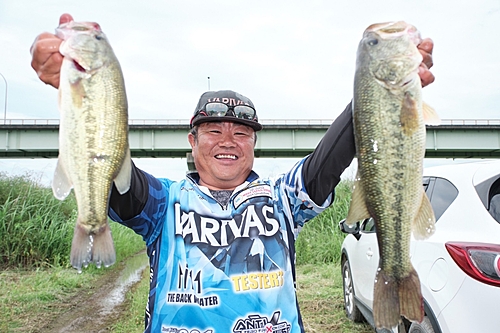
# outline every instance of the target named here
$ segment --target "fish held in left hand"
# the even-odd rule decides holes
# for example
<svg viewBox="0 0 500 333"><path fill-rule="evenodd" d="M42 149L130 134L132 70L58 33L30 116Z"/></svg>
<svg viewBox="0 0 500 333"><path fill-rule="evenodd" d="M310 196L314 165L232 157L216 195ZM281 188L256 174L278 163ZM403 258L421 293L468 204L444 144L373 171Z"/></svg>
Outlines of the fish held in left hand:
<svg viewBox="0 0 500 333"><path fill-rule="evenodd" d="M109 197L113 181L120 193L125 193L130 188L131 172L131 162L128 138L128 109L123 76L119 63L106 37L98 24L89 22L76 22L72 21L61 25L56 30L56 35L63 39L59 52L64 56L60 74L59 97L60 124L59 135L59 155L52 185L54 196L63 201L73 188L77 202L78 214L72 244L70 262L79 272L91 262L95 263L97 267L111 265L115 262L116 256L108 220Z"/></svg>
<svg viewBox="0 0 500 333"><path fill-rule="evenodd" d="M417 238L428 238L434 231L435 218L431 205L422 187L423 159L425 154L426 124L439 124L439 118L432 109L424 104L421 97L421 82L417 70L423 58L416 46L421 42L419 31L413 26L401 21L370 25L366 30L358 48L354 86L353 119L358 166L358 172L347 218L348 225L372 216L375 222L380 256L379 268L375 279L373 312L376 327L391 329L399 323L401 315L413 321L421 322L425 318L419 277L411 263L409 254L411 233Z"/></svg>

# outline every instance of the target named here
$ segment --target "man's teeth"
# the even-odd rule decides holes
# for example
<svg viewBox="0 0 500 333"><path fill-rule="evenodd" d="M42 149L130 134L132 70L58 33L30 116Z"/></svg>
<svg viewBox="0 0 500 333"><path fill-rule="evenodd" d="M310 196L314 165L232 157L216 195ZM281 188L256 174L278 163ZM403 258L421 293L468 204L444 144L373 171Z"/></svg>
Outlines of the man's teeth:
<svg viewBox="0 0 500 333"><path fill-rule="evenodd" d="M216 158L221 159L231 159L236 160L236 156L234 155L216 155Z"/></svg>

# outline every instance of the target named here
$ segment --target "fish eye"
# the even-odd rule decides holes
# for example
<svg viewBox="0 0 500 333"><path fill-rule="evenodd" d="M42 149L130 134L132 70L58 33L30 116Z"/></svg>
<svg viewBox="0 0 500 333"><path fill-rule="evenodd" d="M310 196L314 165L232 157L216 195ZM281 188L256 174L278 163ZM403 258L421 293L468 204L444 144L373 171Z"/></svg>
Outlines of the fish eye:
<svg viewBox="0 0 500 333"><path fill-rule="evenodd" d="M371 46L374 46L378 44L378 40L374 38L375 39L371 39L367 41L367 44Z"/></svg>

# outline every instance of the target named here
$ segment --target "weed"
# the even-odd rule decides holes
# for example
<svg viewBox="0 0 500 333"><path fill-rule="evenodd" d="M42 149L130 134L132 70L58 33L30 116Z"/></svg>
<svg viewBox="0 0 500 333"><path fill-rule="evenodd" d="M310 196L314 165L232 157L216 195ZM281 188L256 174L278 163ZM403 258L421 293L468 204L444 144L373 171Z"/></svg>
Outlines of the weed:
<svg viewBox="0 0 500 333"><path fill-rule="evenodd" d="M296 244L296 256L297 264L334 263L338 265L340 264L341 245L345 236L340 230L338 226L339 221L343 219L347 214L351 195L352 181L342 181L337 187L334 202L332 205L319 215L305 224L298 236Z"/></svg>

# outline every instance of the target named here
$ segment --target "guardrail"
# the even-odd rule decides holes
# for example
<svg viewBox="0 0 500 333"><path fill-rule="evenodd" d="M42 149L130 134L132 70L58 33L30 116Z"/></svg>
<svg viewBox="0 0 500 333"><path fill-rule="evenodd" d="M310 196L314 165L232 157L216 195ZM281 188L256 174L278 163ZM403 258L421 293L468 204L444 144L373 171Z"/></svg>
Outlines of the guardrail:
<svg viewBox="0 0 500 333"><path fill-rule="evenodd" d="M260 121L263 125L324 125L329 126L333 121L333 119L264 119ZM441 119L441 125L464 125L485 126L500 125L500 119ZM189 125L189 119L129 119L129 125ZM60 119L6 119L4 122L0 121L0 125L59 125Z"/></svg>

